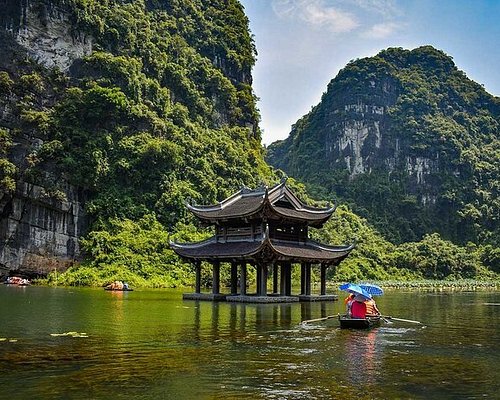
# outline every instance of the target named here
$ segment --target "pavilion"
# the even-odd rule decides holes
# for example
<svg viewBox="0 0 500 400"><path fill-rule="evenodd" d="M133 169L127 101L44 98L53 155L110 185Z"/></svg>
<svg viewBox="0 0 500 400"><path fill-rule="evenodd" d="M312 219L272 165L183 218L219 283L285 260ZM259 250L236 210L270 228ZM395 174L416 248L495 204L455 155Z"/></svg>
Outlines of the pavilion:
<svg viewBox="0 0 500 400"><path fill-rule="evenodd" d="M337 265L348 256L354 245L335 246L322 244L309 238L308 233L309 227L321 228L335 211L335 207L329 208L317 208L306 205L288 188L285 179L271 188L264 187L253 190L244 188L216 205L204 206L187 205L190 211L205 225L215 225L215 235L207 240L195 243L179 243L169 242L172 248L182 258L194 263L196 274L195 293L184 294L185 299L221 300L247 302L281 302L331 300L337 297L326 295L326 268ZM201 293L201 261L209 262L212 266L212 293ZM221 294L220 289L220 271L221 263L229 263L231 267L231 287L230 294ZM292 266L295 262L301 265L301 287L299 296L292 295ZM311 267L315 264L320 266L320 295L311 295ZM256 295L247 294L247 264L256 268ZM267 281L270 269L272 272L272 293L268 293Z"/></svg>

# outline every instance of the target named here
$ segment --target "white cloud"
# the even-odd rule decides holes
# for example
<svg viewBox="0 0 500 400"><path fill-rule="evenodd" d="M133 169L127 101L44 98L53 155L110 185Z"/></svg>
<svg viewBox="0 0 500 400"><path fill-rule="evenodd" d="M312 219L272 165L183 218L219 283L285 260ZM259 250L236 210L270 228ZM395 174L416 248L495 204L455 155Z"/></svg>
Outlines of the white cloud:
<svg viewBox="0 0 500 400"><path fill-rule="evenodd" d="M396 0L339 0L344 2L344 4L349 4L354 5L366 11L371 12L377 13L385 18L392 18L401 14L396 4Z"/></svg>
<svg viewBox="0 0 500 400"><path fill-rule="evenodd" d="M368 38L381 39L385 38L389 36L399 29L400 29L400 25L394 22L384 22L386 23L375 24L368 30L362 33L362 36Z"/></svg>
<svg viewBox="0 0 500 400"><path fill-rule="evenodd" d="M359 23L353 14L342 10L337 7L333 7L326 4L325 0L273 0L272 6L275 13L281 18L291 18L300 20L317 27L325 27L333 33L337 33L350 32L358 27Z"/></svg>
<svg viewBox="0 0 500 400"><path fill-rule="evenodd" d="M394 21L401 15L395 0L272 0L272 6L275 13L279 18L299 21L320 29L326 29L335 34L358 32L364 37L378 39L387 37L400 28L403 25ZM372 27L366 31L367 25Z"/></svg>

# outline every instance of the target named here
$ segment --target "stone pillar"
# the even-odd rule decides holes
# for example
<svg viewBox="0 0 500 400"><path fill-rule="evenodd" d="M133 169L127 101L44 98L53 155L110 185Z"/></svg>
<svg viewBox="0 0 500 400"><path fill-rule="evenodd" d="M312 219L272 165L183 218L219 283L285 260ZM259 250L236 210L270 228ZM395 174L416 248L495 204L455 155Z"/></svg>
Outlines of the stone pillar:
<svg viewBox="0 0 500 400"><path fill-rule="evenodd" d="M258 279L257 286L257 295L260 296L267 296L267 286L268 268L266 264L262 263L263 264L257 264L257 276L261 279Z"/></svg>
<svg viewBox="0 0 500 400"><path fill-rule="evenodd" d="M262 283L262 269L260 264L254 264L254 266L256 270L256 293L259 297L261 291Z"/></svg>
<svg viewBox="0 0 500 400"><path fill-rule="evenodd" d="M326 295L326 275L327 265L322 263L320 269L321 267L321 275L320 282L321 280L320 293L322 295Z"/></svg>
<svg viewBox="0 0 500 400"><path fill-rule="evenodd" d="M301 264L301 282L300 291L300 295L305 295L306 293L306 265L303 261Z"/></svg>
<svg viewBox="0 0 500 400"><path fill-rule="evenodd" d="M201 293L201 261L196 261L195 264L195 293Z"/></svg>
<svg viewBox="0 0 500 400"><path fill-rule="evenodd" d="M280 278L280 295L285 296L286 294L286 266L284 262L283 261L280 265L280 271L281 269Z"/></svg>
<svg viewBox="0 0 500 400"><path fill-rule="evenodd" d="M231 293L232 295L236 295L237 294L238 280L238 273L237 269L238 265L236 262L232 262L231 265Z"/></svg>
<svg viewBox="0 0 500 400"><path fill-rule="evenodd" d="M242 262L240 266L241 267L240 276L240 294L244 296L245 295L247 294L246 288L247 276L247 267L246 262Z"/></svg>
<svg viewBox="0 0 500 400"><path fill-rule="evenodd" d="M213 263L213 267L212 288L212 293L215 294L219 294L220 292L220 261L214 261Z"/></svg>
<svg viewBox="0 0 500 400"><path fill-rule="evenodd" d="M306 263L304 264L305 278L305 295L310 296L311 294L311 265L310 263Z"/></svg>
<svg viewBox="0 0 500 400"><path fill-rule="evenodd" d="M291 296L292 284L291 285L292 269L292 264L291 262L287 262L283 265L285 265L286 276L285 285L285 295L287 296Z"/></svg>
<svg viewBox="0 0 500 400"><path fill-rule="evenodd" d="M274 262L273 265L273 293L278 293L278 280L279 268L277 262Z"/></svg>

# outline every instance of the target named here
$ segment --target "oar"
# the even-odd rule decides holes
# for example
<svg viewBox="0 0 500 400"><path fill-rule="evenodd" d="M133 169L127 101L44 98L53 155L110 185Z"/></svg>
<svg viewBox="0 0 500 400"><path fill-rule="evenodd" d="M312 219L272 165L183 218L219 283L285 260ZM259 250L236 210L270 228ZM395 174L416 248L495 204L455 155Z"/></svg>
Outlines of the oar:
<svg viewBox="0 0 500 400"><path fill-rule="evenodd" d="M392 320L401 322L405 322L418 324L422 324L421 322L413 320L403 319L390 316L381 316L381 318L385 318L389 320Z"/></svg>
<svg viewBox="0 0 500 400"><path fill-rule="evenodd" d="M306 320L302 321L303 324L308 323L321 321L330 319L338 317L338 313L337 315L332 315L320 318L313 319L309 320Z"/></svg>

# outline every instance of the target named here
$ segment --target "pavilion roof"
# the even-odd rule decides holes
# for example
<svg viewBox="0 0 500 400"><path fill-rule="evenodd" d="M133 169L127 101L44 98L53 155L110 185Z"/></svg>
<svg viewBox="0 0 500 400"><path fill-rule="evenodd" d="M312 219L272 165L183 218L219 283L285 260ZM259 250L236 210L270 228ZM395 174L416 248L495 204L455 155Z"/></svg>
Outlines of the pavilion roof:
<svg viewBox="0 0 500 400"><path fill-rule="evenodd" d="M286 179L271 188L264 187L252 190L247 188L243 189L217 204L205 206L192 205L188 204L187 207L202 221L211 223L246 218L263 218L264 216L270 219L285 220L306 223L311 226L320 227L328 220L334 211L336 207L322 208L317 208L309 206L302 202L286 185Z"/></svg>
<svg viewBox="0 0 500 400"><path fill-rule="evenodd" d="M286 261L299 262L303 261L317 263L337 264L346 257L354 247L354 245L338 246L324 245L312 240L308 240L302 243L274 239L264 236L262 240L249 241L218 242L215 236L202 242L181 244L171 242L170 245L179 256L190 259L207 260L235 261L240 260L257 261L261 260L272 261Z"/></svg>

